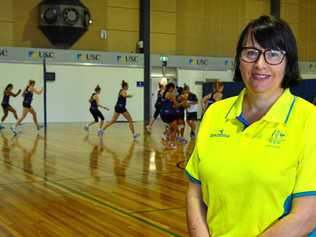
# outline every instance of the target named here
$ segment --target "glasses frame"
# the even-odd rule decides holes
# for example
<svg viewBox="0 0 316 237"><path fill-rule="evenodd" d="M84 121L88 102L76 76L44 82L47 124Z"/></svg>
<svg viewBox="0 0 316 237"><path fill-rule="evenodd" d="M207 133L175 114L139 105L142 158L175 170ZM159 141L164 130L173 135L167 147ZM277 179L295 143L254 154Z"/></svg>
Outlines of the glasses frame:
<svg viewBox="0 0 316 237"><path fill-rule="evenodd" d="M282 58L280 62L275 64L269 63L266 58L266 52L269 51L273 50L274 49L269 49L261 50L255 47L241 47L240 56L239 55L240 60L246 63L253 63L257 62L260 58L260 57L263 53L264 59L264 60L267 64L272 65L279 65L283 62L286 55L287 54L286 51L280 50L276 50L274 51L278 51L282 53L283 54ZM247 61L241 58L243 57L241 57L242 51L245 49L253 49L259 52L259 53L257 57L254 61Z"/></svg>

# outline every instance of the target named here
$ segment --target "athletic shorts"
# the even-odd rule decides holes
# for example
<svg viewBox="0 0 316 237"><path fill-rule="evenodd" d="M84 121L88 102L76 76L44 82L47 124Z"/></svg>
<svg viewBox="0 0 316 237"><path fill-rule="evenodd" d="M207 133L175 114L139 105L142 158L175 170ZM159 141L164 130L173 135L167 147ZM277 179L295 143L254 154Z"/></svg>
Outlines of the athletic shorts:
<svg viewBox="0 0 316 237"><path fill-rule="evenodd" d="M32 104L28 103L23 102L23 107L26 108L31 109L31 105Z"/></svg>
<svg viewBox="0 0 316 237"><path fill-rule="evenodd" d="M184 120L185 115L184 114L184 110L182 109L176 109L176 117L177 119L181 119Z"/></svg>
<svg viewBox="0 0 316 237"><path fill-rule="evenodd" d="M90 109L90 113L91 113L96 123L97 122L99 121L99 117L103 122L104 118L104 117L102 113L97 109L96 110L94 109Z"/></svg>
<svg viewBox="0 0 316 237"><path fill-rule="evenodd" d="M176 120L177 120L177 118L174 111L162 111L160 114L160 116L163 122L168 124Z"/></svg>
<svg viewBox="0 0 316 237"><path fill-rule="evenodd" d="M186 120L192 120L197 121L197 112L188 112L187 115Z"/></svg>
<svg viewBox="0 0 316 237"><path fill-rule="evenodd" d="M116 107L114 109L116 113L120 113L121 114L128 111L127 110L125 107L118 106L114 106Z"/></svg>
<svg viewBox="0 0 316 237"><path fill-rule="evenodd" d="M8 104L1 104L1 105L4 111L5 110L6 110L10 107L12 107Z"/></svg>

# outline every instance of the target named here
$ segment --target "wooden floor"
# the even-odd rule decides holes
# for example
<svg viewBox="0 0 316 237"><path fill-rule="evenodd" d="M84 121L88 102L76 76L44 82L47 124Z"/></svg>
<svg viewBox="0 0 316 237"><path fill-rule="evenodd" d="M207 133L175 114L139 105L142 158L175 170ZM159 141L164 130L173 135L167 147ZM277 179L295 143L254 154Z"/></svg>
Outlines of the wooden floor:
<svg viewBox="0 0 316 237"><path fill-rule="evenodd" d="M142 123L135 123L136 129L142 134L137 141L133 141L126 123L117 123L108 129L103 139L99 139L95 134L97 128L91 129L89 137L82 128L84 124L49 124L48 133L45 139L42 131L39 136L32 125L25 125L20 129L22 133L14 138L8 128L0 133L0 198L0 237L16 236L65 237L89 236L93 237L104 236L148 236L152 237L173 236L188 236L186 228L185 213L185 195L187 180L182 168L195 143L191 142L186 145L178 145L176 150L165 150L160 141L163 129L162 124L156 124L151 135L144 135Z"/></svg>

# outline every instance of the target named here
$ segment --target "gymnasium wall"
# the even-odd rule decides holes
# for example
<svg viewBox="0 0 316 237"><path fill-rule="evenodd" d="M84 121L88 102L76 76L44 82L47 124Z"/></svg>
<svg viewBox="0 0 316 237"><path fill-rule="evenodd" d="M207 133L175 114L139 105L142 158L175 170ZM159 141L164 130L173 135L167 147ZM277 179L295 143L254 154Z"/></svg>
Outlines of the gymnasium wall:
<svg viewBox="0 0 316 237"><path fill-rule="evenodd" d="M93 22L89 29L71 49L81 49L116 52L136 52L136 44L139 39L139 0L80 0L84 5L88 7L91 13ZM38 11L37 6L42 0L1 0L0 15L0 26L4 33L0 33L0 46L32 47L39 48L52 48L54 47L41 32L38 28ZM168 54L176 54L176 0L151 0L151 51ZM100 38L100 29L108 31L108 38L104 40Z"/></svg>
<svg viewBox="0 0 316 237"><path fill-rule="evenodd" d="M269 14L270 0L151 0L151 52L159 54L218 56L232 57L240 31L248 21L263 14ZM71 48L117 52L135 52L137 42L139 38L139 0L81 0L90 10L93 17L93 23L88 32ZM49 48L53 47L38 29L38 17L37 6L40 0L2 0L0 10L0 26L2 30L0 34L0 46L32 47ZM300 51L300 60L316 60L316 26L313 21L313 16L316 9L316 0L281 0L281 16L289 22L294 31L297 38ZM100 33L101 29L108 30L108 40L101 40Z"/></svg>
<svg viewBox="0 0 316 237"><path fill-rule="evenodd" d="M103 111L106 120L110 120L112 116L121 82L123 79L129 83L129 93L134 96L127 99L127 108L135 121L143 121L143 87L136 87L136 81L143 81L143 69L137 68L125 68L113 67L91 66L47 65L47 71L54 71L56 74L56 82L47 82L48 90L47 96L48 116L48 122L79 122L92 120L89 110L89 105L88 100L96 85L98 84L102 87L101 103L105 106L110 108L110 111ZM19 88L24 89L29 79L36 79L36 85L42 87L42 65L38 64L18 64L0 63L0 70L2 73L0 83L1 90L9 83L14 83L15 89ZM33 106L38 113L39 120L43 121L43 95L34 95L34 99ZM16 98L12 98L11 103L17 110L20 116L22 108L22 96ZM14 121L13 116L10 114L8 122ZM25 122L31 122L30 114ZM121 117L120 120L126 120ZM2 91L1 92L1 100L2 98Z"/></svg>

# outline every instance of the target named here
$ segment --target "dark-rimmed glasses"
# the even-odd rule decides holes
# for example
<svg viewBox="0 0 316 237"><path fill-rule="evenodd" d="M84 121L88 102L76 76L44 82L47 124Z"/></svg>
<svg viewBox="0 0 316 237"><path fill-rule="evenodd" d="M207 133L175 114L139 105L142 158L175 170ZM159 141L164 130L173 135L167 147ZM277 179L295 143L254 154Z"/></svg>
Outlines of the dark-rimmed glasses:
<svg viewBox="0 0 316 237"><path fill-rule="evenodd" d="M281 50L270 49L262 50L258 49L254 47L242 47L242 49L240 55L240 59L244 62L248 63L252 63L257 62L261 55L262 54L263 54L265 62L268 64L273 65L278 65L282 63L285 57L286 53L285 51Z"/></svg>

